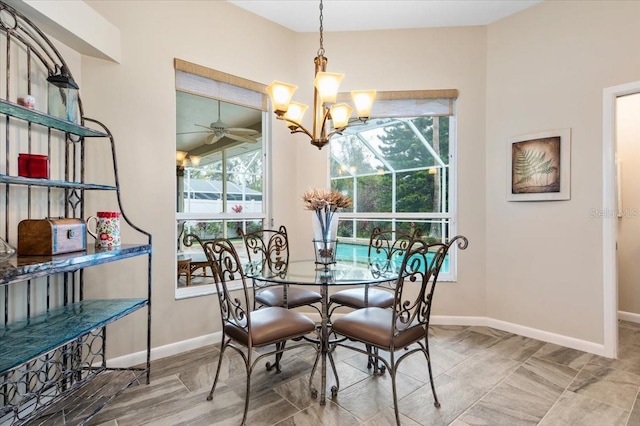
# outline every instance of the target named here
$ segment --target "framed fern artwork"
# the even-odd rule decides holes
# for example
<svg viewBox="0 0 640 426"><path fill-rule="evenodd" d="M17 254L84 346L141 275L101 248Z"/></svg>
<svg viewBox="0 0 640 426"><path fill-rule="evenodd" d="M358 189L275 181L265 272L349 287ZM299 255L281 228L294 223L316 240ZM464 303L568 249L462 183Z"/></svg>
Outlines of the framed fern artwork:
<svg viewBox="0 0 640 426"><path fill-rule="evenodd" d="M570 200L570 144L571 128L545 131L539 133L517 136L509 139L508 148L508 177L507 200L512 201L537 201Z"/></svg>

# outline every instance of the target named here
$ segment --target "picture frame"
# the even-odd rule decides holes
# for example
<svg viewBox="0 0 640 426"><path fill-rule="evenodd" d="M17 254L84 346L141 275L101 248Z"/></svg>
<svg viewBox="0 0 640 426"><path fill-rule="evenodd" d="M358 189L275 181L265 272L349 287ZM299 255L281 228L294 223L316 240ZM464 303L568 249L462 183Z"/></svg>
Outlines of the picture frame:
<svg viewBox="0 0 640 426"><path fill-rule="evenodd" d="M507 146L507 201L545 201L570 200L571 128L563 128L516 136L509 139Z"/></svg>

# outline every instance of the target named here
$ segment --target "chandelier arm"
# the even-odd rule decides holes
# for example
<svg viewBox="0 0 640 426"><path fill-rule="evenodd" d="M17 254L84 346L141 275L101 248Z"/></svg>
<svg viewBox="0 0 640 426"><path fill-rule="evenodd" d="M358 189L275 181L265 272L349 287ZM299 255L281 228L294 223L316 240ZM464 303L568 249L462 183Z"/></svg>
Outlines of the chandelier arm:
<svg viewBox="0 0 640 426"><path fill-rule="evenodd" d="M304 133L308 136L313 139L313 135L301 124L288 119L284 117L280 118L278 118L289 123L293 125L294 126L289 126L290 130L291 130L291 134L296 133ZM295 126L295 129L291 127Z"/></svg>
<svg viewBox="0 0 640 426"><path fill-rule="evenodd" d="M347 127L359 125L362 125L367 123L369 119L369 117L365 117L359 118L361 117L358 117L354 118L350 118L347 126L344 127Z"/></svg>
<svg viewBox="0 0 640 426"><path fill-rule="evenodd" d="M335 129L327 135L326 139L329 140L335 135L342 135L342 132L349 126L345 126L337 129Z"/></svg>
<svg viewBox="0 0 640 426"><path fill-rule="evenodd" d="M298 128L289 127L290 131L291 134L300 133L304 133L312 139L312 137L309 132L305 129L301 128L298 127Z"/></svg>
<svg viewBox="0 0 640 426"><path fill-rule="evenodd" d="M322 105L323 113L321 128L320 133L316 138L313 139L318 139L322 137L323 133L324 134L330 118L330 109ZM328 137L325 138L328 139Z"/></svg>
<svg viewBox="0 0 640 426"><path fill-rule="evenodd" d="M369 120L366 118L353 118L355 119L350 119L347 125L339 128L334 129L334 130L327 135L327 140L331 138L333 136L337 134L342 136L343 131L349 127L363 125Z"/></svg>

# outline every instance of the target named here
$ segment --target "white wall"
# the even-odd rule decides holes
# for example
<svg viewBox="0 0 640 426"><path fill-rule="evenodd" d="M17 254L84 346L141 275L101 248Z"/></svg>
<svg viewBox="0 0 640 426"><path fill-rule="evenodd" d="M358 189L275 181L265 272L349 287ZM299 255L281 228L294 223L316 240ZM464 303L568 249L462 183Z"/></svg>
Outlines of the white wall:
<svg viewBox="0 0 640 426"><path fill-rule="evenodd" d="M318 45L317 34L295 34L224 2L200 2L90 1L91 5L120 29L123 43L121 65L84 57L82 94L87 114L101 119L114 133L118 147L124 206L131 219L154 234L153 347L219 331L216 296L175 301L174 196L175 105L173 61L176 57L266 84L275 79L298 82L301 102L312 94L313 61ZM442 286L436 310L451 315L484 316L484 210L484 163L485 45L486 29L482 27L425 30L324 34L330 70L346 72L342 90L372 87L383 90L458 88L461 94L458 109L460 124L458 128L460 181L459 194L459 231L469 237L472 246L459 257L459 283ZM294 250L311 254L310 220L300 201L301 194L308 188L327 184L327 150L319 151L299 135L290 135L283 123L273 121L273 172L275 225L286 224L296 237L291 241ZM141 349L142 338L127 332L140 320L127 318L117 327L118 345L109 356L115 356ZM135 272L127 268L112 278L113 286L130 288L130 284L114 284L120 280L126 283ZM94 161L86 168L108 176L110 172ZM95 209L106 207L96 198Z"/></svg>
<svg viewBox="0 0 640 426"><path fill-rule="evenodd" d="M640 31L640 2L600 2L546 1L534 7L489 26L487 44L487 148L486 152L487 214L487 314L492 318L597 343L603 343L602 222L591 212L602 209L602 88L637 80L640 70L640 57L636 54ZM571 200L551 202L506 202L505 195L506 142L511 136L564 127L572 128L571 185Z"/></svg>
<svg viewBox="0 0 640 426"><path fill-rule="evenodd" d="M618 219L618 238L617 242L618 264L618 306L621 311L640 315L640 237L640 192L637 187L640 180L640 94L635 94L618 98L616 104L616 130L617 158L620 164L621 215Z"/></svg>
<svg viewBox="0 0 640 426"><path fill-rule="evenodd" d="M640 34L640 2L580 2L546 1L530 9L486 27L449 28L324 34L330 70L347 73L341 90L372 87L381 90L401 90L454 88L460 91L458 103L458 230L470 239L470 247L459 255L459 282L439 286L434 315L487 317L601 344L602 340L602 296L601 221L589 216L590 209L601 208L602 142L602 88L638 79L640 59L635 52ZM159 346L219 331L214 295L175 302L174 143L175 127L174 56L266 84L275 78L300 84L298 100L309 102L317 34L295 34L224 2L90 1L90 5L119 28L123 39L121 65L85 57L82 62L82 94L87 115L99 118L113 131L118 146L124 205L130 218L154 234L153 346ZM540 203L510 203L505 200L506 141L510 136L561 127L572 127L572 200ZM290 135L281 122L273 122L275 224L287 224L292 233L292 248L311 253L309 220L299 197L308 188L327 183L327 150L319 151L298 135ZM126 318L111 335L111 357L143 349L143 331L137 318ZM127 291L140 274L123 262L123 268L106 279L97 293ZM105 177L109 175L94 152L88 168ZM96 209L102 207L101 197L90 199ZM101 268L92 268L90 273L101 274Z"/></svg>

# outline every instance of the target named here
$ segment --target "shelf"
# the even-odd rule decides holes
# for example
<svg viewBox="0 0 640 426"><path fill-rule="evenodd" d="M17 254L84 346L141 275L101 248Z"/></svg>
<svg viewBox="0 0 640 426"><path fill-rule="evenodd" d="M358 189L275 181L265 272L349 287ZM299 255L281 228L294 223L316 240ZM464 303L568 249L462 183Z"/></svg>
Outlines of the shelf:
<svg viewBox="0 0 640 426"><path fill-rule="evenodd" d="M18 176L11 176L0 174L0 183L2 183L46 187L65 188L72 189L95 190L117 190L115 186L64 181L58 180L52 180L36 178L30 178Z"/></svg>
<svg viewBox="0 0 640 426"><path fill-rule="evenodd" d="M4 320L0 321L0 426L85 425L103 407L129 387L150 383L152 268L152 235L122 216L132 235L130 241L137 242L110 249L95 248L93 239L89 240L85 250L52 256L14 256L0 262L0 300ZM69 218L85 218L87 191L115 191L108 198L116 198L118 210L123 212L113 135L102 122L83 116L81 98L77 92L78 120L57 117L47 113L47 97L40 89L50 90L59 106L70 106L68 94L49 86L50 77L67 75L65 60L44 33L5 0L0 0L0 44L12 47L0 52L0 68L7 77L3 84L4 99L0 99L0 126L2 130L5 168L0 171L0 190L4 191L1 221L4 225L2 237L16 245L15 227L21 220L42 217L36 212L51 211ZM143 366L111 367L107 361L109 325L133 313L134 329L113 327L117 338L134 339L141 346L145 344L146 361ZM24 148L33 143L45 143L48 148L43 153L34 148L32 154L47 154L49 161L57 165L50 179L22 177L14 167L19 153L32 151ZM88 155L84 142L94 138L89 143L97 143L110 152L98 169L108 172L110 165L112 179L84 181ZM99 274L83 273L83 269L108 263L108 271L132 271L124 289L110 288L111 282ZM37 87L44 100L40 111L19 105L14 94L29 95L32 87ZM94 300L84 298L91 293ZM27 53L15 55L14 51Z"/></svg>
<svg viewBox="0 0 640 426"><path fill-rule="evenodd" d="M87 267L151 253L151 247L148 243L141 245L125 245L112 249L97 249L92 245L85 251L49 256L19 256L11 258L7 261L0 263L0 286L62 272L70 272Z"/></svg>
<svg viewBox="0 0 640 426"><path fill-rule="evenodd" d="M148 300L144 299L125 299L85 300L51 310L47 313L35 316L27 320L18 321L7 325L0 328L0 374L12 369L88 333L92 330L102 327L148 305Z"/></svg>
<svg viewBox="0 0 640 426"><path fill-rule="evenodd" d="M104 137L108 136L107 134L72 122L55 117L39 111L27 108L17 104L4 100L0 99L0 113L16 118L48 127L80 136L87 137Z"/></svg>
<svg viewBox="0 0 640 426"><path fill-rule="evenodd" d="M67 392L55 403L43 410L39 410L40 414L23 422L19 422L15 425L56 425L73 426L86 424L89 413L96 413L102 408L128 388L134 386L139 386L147 370L142 369L138 371L134 370L107 370L99 372L90 382Z"/></svg>

